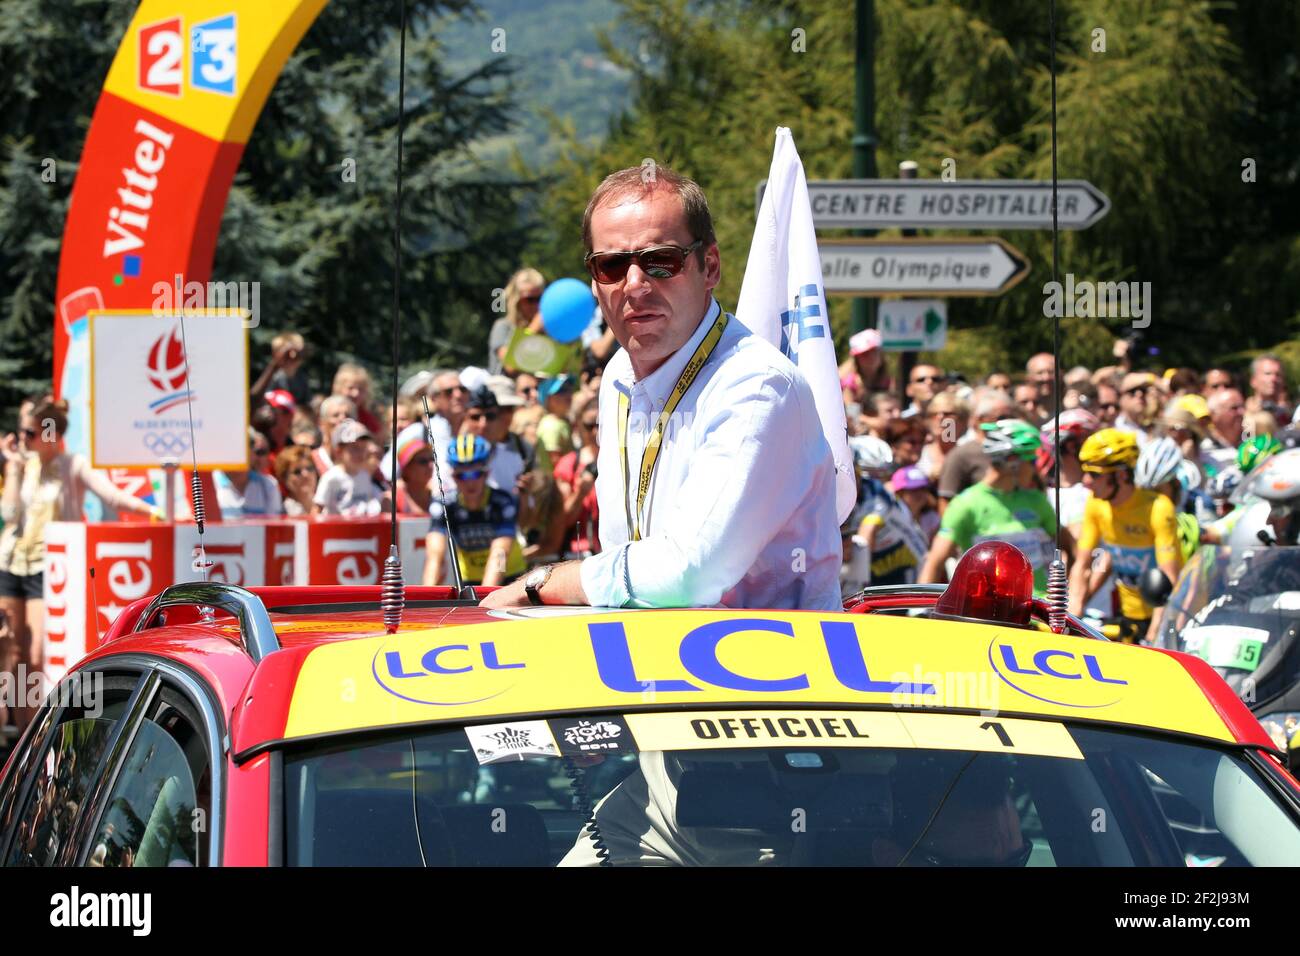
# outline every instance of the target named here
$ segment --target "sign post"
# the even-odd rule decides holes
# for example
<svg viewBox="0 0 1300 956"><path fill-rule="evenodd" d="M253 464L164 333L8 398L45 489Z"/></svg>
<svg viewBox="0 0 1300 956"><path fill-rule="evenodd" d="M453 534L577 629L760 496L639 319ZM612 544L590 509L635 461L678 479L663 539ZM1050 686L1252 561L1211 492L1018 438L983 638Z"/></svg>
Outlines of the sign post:
<svg viewBox="0 0 1300 956"><path fill-rule="evenodd" d="M819 245L826 293L855 296L985 296L1001 295L1024 279L1030 267L1025 255L998 237L984 238L839 240L821 239Z"/></svg>

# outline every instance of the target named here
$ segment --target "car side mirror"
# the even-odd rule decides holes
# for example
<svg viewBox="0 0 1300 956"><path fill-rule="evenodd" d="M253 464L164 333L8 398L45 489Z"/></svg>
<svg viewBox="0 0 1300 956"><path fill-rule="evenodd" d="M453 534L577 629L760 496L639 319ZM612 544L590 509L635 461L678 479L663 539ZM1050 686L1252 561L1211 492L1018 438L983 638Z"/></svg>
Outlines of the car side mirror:
<svg viewBox="0 0 1300 956"><path fill-rule="evenodd" d="M1154 607L1161 607L1166 603L1173 589L1173 584L1165 574L1157 567L1152 567L1145 572L1139 583L1139 590L1145 602Z"/></svg>

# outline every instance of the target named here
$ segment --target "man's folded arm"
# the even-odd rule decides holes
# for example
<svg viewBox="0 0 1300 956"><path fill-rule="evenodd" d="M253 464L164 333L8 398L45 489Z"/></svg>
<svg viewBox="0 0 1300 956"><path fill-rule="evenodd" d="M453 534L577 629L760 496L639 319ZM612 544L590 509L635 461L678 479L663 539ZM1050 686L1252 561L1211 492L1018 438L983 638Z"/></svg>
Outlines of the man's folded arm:
<svg viewBox="0 0 1300 956"><path fill-rule="evenodd" d="M581 581L591 604L598 606L697 607L714 605L745 576L773 537L786 525L801 502L814 489L820 468L834 469L828 446L823 461L812 462L802 450L808 418L799 404L812 398L802 395L788 378L756 373L727 388L738 400L728 403L705 424L703 441L692 451L690 473L676 500L650 498L651 533L647 537L584 560ZM814 541L817 531L809 528L809 541Z"/></svg>

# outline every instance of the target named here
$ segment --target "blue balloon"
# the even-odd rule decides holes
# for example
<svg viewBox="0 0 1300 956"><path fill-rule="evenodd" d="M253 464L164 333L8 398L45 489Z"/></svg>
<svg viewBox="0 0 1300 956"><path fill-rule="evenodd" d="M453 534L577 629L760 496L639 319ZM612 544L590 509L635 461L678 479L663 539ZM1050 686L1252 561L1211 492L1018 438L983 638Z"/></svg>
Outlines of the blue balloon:
<svg viewBox="0 0 1300 956"><path fill-rule="evenodd" d="M596 301L590 290L589 284L575 278L561 278L547 286L540 299L539 308L546 334L558 342L565 343L576 341L591 322L596 306Z"/></svg>

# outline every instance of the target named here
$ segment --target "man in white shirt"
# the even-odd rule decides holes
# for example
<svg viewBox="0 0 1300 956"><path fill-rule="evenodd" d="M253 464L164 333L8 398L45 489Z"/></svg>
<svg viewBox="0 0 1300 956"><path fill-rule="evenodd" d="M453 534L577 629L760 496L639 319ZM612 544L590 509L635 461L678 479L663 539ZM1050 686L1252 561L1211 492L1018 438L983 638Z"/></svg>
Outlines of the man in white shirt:
<svg viewBox="0 0 1300 956"><path fill-rule="evenodd" d="M597 484L602 552L586 559L543 568L484 598L485 607L508 607L534 603L645 607L727 607L839 609L840 540L835 503L835 468L806 379L783 354L722 311L711 293L720 280L720 258L706 201L697 184L666 169L634 167L608 176L591 198L583 222L587 261L600 307L622 347L605 370L599 397L600 446Z"/></svg>

